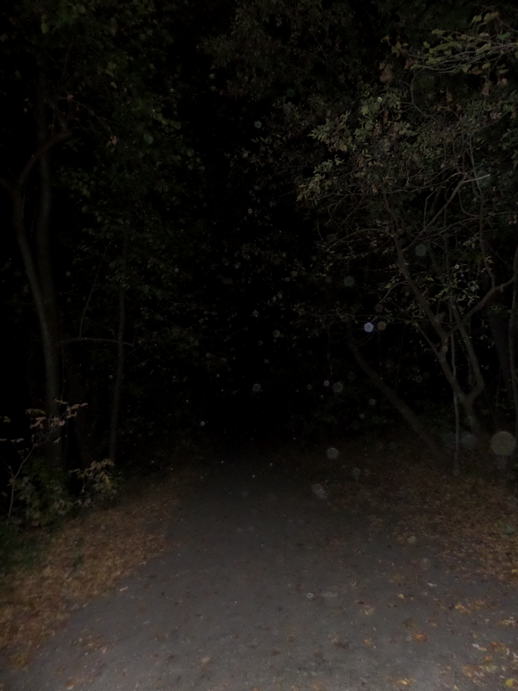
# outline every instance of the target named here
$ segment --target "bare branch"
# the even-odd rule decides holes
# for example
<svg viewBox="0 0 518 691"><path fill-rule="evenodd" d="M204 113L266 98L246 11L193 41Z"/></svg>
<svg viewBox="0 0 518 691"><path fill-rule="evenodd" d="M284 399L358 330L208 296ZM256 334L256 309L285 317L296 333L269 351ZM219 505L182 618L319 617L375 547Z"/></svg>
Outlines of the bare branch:
<svg viewBox="0 0 518 691"><path fill-rule="evenodd" d="M25 165L17 179L17 184L20 188L25 184L36 163L50 150L59 143L69 138L72 134L68 131L64 130L57 133L41 145L31 156Z"/></svg>
<svg viewBox="0 0 518 691"><path fill-rule="evenodd" d="M93 337L79 336L77 337L73 337L61 340L60 343L61 346L65 346L73 343L90 342L102 343L117 344L120 342L116 339L105 338L97 337ZM133 347L135 343L125 342L124 340L123 345Z"/></svg>

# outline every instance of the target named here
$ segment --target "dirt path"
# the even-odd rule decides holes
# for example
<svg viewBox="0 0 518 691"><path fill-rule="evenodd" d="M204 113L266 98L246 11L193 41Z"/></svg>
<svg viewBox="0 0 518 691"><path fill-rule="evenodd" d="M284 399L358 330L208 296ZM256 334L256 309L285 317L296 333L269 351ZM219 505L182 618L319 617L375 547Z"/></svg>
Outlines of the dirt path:
<svg viewBox="0 0 518 691"><path fill-rule="evenodd" d="M115 591L76 611L63 630L44 646L27 670L0 674L5 691L61 691L69 688L96 691L166 690L171 691L379 691L407 688L423 691L518 688L517 589L495 581L478 578L469 581L455 574L424 544L396 544L390 520L334 508L331 503L314 495L306 479L283 473L267 465L254 473L226 464L197 485L170 526L171 549L119 584Z"/></svg>

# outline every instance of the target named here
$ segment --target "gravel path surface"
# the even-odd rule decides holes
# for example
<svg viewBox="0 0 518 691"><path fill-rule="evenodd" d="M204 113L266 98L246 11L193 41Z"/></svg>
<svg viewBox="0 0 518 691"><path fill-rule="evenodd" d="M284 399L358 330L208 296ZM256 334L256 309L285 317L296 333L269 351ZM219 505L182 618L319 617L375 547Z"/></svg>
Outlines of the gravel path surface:
<svg viewBox="0 0 518 691"><path fill-rule="evenodd" d="M63 629L43 647L27 669L0 675L5 691L58 691L76 689L95 691L190 691L380 691L403 688L424 691L518 688L510 684L518 675L517 590L496 581L476 579L469 581L455 574L425 545L399 545L393 539L390 521L334 507L332 502L318 497L302 474L282 472L266 464L253 471L237 464L225 464L202 479L170 521L171 550L153 559L109 593L74 613Z"/></svg>

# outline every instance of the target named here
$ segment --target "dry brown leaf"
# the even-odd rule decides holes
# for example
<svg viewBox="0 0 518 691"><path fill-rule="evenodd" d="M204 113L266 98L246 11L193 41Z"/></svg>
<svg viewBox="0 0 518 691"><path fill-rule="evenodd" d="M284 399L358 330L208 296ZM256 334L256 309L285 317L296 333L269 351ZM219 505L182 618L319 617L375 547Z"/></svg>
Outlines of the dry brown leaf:
<svg viewBox="0 0 518 691"><path fill-rule="evenodd" d="M418 642L426 642L428 639L428 637L426 633L414 633L413 635L413 639Z"/></svg>
<svg viewBox="0 0 518 691"><path fill-rule="evenodd" d="M175 478L167 482L161 482L111 508L95 510L68 521L50 540L46 550L44 563L33 569L17 569L6 578L0 610L0 646L14 667L24 666L43 640L53 635L68 617L70 612L101 593L111 589L121 578L147 559L165 549L168 543L165 532L171 516L171 509L177 501L178 484Z"/></svg>

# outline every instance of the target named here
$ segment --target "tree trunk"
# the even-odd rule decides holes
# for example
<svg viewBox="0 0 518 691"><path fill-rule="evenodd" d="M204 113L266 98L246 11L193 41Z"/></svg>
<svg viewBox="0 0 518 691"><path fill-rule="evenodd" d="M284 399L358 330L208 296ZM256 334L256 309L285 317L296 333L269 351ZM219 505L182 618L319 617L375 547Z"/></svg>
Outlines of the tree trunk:
<svg viewBox="0 0 518 691"><path fill-rule="evenodd" d="M47 414L51 417L56 417L58 413L58 406L57 401L61 396L60 355L58 332L58 312L51 253L51 237L50 220L52 197L52 189L50 163L50 151L46 150L39 156L38 165L38 173L39 193L36 208L35 231L35 261L41 298L48 337L43 343L46 365L46 390ZM46 90L46 82L43 72L39 72L36 115L37 119L37 135L38 147L41 151L49 137L49 128L47 115Z"/></svg>
<svg viewBox="0 0 518 691"><path fill-rule="evenodd" d="M119 320L117 338L117 362L113 393L110 426L109 449L109 458L114 462L116 461L118 434L123 381L124 380L125 346L124 340L126 320L126 274L127 252L127 229L124 230L122 257L122 269L118 294L118 304Z"/></svg>
<svg viewBox="0 0 518 691"><path fill-rule="evenodd" d="M508 341L509 359L511 378L511 384L512 400L514 411L514 436L518 440L518 382L517 351L518 317L518 247L515 251L513 263L513 275L514 279L511 306L511 312L508 327ZM517 453L515 450L515 458Z"/></svg>
<svg viewBox="0 0 518 691"><path fill-rule="evenodd" d="M48 418L55 418L59 411L58 400L60 396L60 362L58 332L58 311L54 285L50 245L50 217L52 190L50 162L50 152L53 147L68 137L69 133L65 131L53 132L49 128L46 112L47 108L44 78L40 76L36 98L37 103L36 112L37 150L30 156L14 183L0 178L0 184L9 194L12 204L13 217L12 222L15 235L34 306L40 331L44 374L45 406ZM61 462L59 444L49 444L49 459L54 463ZM38 183L29 189L29 181L35 168L38 173ZM34 247L29 237L29 224L34 228ZM29 218L29 209L33 224ZM35 193L31 194L31 188Z"/></svg>
<svg viewBox="0 0 518 691"><path fill-rule="evenodd" d="M13 197L14 213L14 225L17 241L35 308L40 330L43 357L45 373L45 385L46 411L48 415L55 415L57 411L57 401L59 390L59 368L56 353L56 344L49 321L41 286L27 237L24 218L24 204L21 191L16 190Z"/></svg>
<svg viewBox="0 0 518 691"><path fill-rule="evenodd" d="M496 312L490 309L486 314L497 354L502 381L509 401L511 400L512 382L512 376L510 364L510 355L508 346L509 318L504 312L505 308L500 312Z"/></svg>

